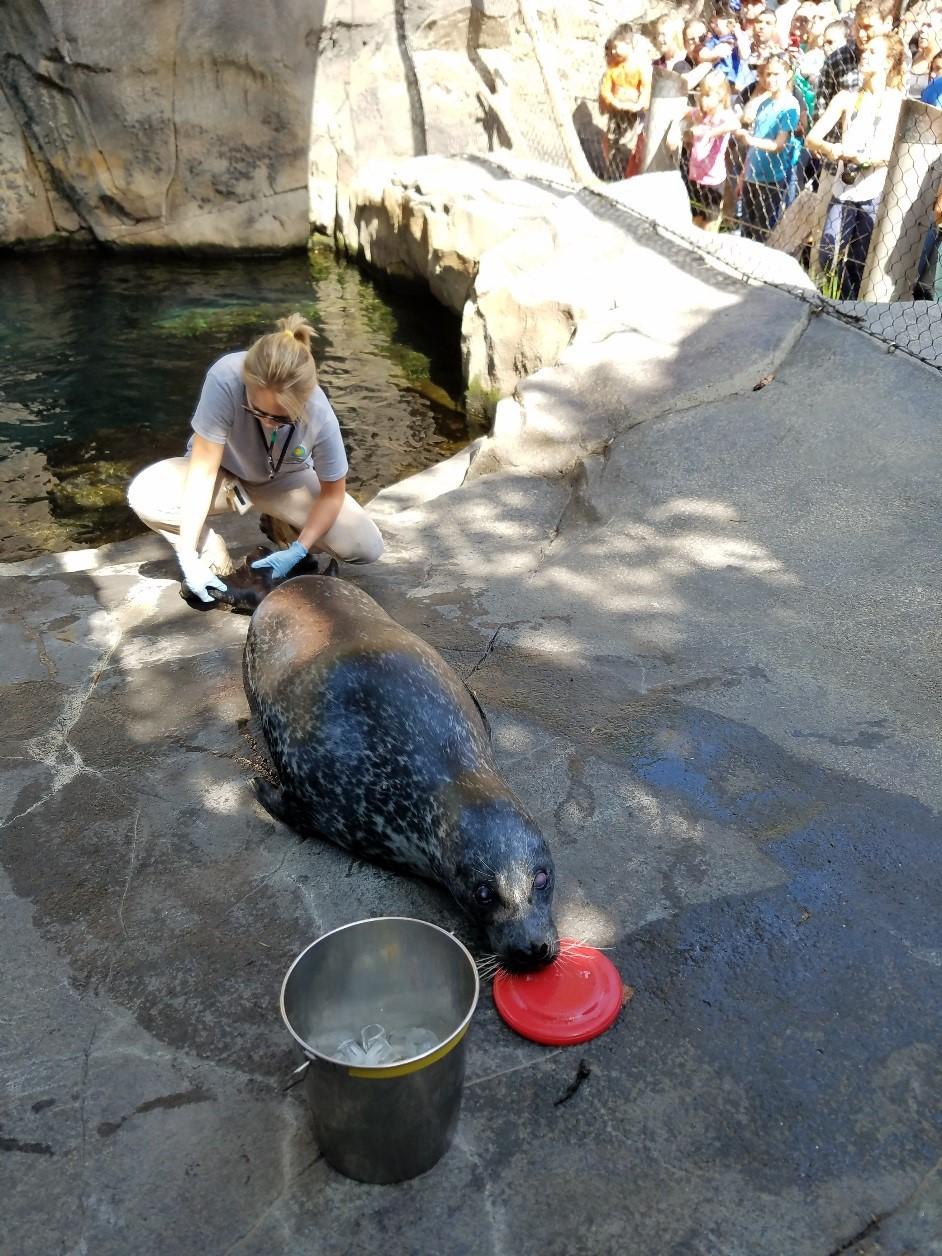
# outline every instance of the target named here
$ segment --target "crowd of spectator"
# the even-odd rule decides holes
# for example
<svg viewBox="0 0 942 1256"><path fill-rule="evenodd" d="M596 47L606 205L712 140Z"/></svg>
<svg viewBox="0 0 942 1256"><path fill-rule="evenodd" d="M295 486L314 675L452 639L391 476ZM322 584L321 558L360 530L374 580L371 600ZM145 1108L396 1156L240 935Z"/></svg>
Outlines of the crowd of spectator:
<svg viewBox="0 0 942 1256"><path fill-rule="evenodd" d="M628 25L618 26L606 43L598 106L605 121L604 161L609 178L628 178L643 167L646 118L656 75L678 75L689 106L667 133L666 143L684 173L695 223L707 231L734 230L752 239L766 239L778 225L797 224L801 246L830 295L846 299L858 297L904 97L908 94L942 108L942 0L916 0L900 17L895 0L860 0L852 11L844 12L831 0L715 0L706 16L685 21L676 13L663 16L646 35ZM812 203L821 207L815 231L801 209ZM920 265L925 272L929 240L937 234L932 226ZM942 223L942 195L935 212Z"/></svg>

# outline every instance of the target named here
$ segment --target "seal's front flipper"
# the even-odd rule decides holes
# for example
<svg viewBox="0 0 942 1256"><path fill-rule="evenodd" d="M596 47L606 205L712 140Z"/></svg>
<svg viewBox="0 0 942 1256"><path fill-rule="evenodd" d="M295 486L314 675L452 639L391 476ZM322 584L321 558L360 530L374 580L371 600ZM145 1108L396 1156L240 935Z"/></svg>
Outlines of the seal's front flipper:
<svg viewBox="0 0 942 1256"><path fill-rule="evenodd" d="M253 780L253 790L256 798L263 808L275 819L284 824L302 837L320 837L320 833L312 823L307 811L286 791L276 787L263 778L257 777Z"/></svg>
<svg viewBox="0 0 942 1256"><path fill-rule="evenodd" d="M288 800L283 790L277 788L263 778L257 776L252 783L253 791L257 800L261 805L272 817L289 826L293 827L289 814Z"/></svg>

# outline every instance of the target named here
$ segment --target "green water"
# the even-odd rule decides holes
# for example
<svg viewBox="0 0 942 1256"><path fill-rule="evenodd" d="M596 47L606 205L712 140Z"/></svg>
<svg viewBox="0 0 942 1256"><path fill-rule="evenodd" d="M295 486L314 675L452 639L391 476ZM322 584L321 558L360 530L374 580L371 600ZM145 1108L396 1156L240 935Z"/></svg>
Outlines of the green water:
<svg viewBox="0 0 942 1256"><path fill-rule="evenodd" d="M380 290L354 267L324 252L273 257L195 259L82 253L0 254L0 558L13 559L127 538L145 530L124 504L125 486L136 471L157 459L183 453L204 374L216 357L245 347L278 317L298 309L309 316L318 331L314 350L321 378L340 420L350 461L349 491L365 502L381 488L452 454L473 436L461 404L458 322L422 293Z"/></svg>

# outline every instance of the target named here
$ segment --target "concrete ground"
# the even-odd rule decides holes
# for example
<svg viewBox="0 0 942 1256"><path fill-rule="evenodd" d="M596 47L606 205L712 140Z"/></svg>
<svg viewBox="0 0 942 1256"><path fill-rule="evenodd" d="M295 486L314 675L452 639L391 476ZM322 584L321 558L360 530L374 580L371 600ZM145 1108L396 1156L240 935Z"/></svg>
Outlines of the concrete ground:
<svg viewBox="0 0 942 1256"><path fill-rule="evenodd" d="M374 570L348 573L459 668L488 713L501 766L546 833L557 859L560 930L605 947L636 995L603 1038L565 1051L525 1043L501 1024L485 991L470 1036L467 1088L456 1145L429 1175L395 1187L368 1187L337 1176L317 1154L301 1089L282 1090L295 1061L276 1007L281 978L293 957L321 931L369 914L410 913L464 930L451 903L432 889L298 839L258 810L248 790L256 753L245 731L240 659L246 619L190 612L178 598L172 565L155 539L3 568L2 1074L0 1163L4 1250L23 1254L402 1253L678 1256L938 1256L942 1251L942 863L939 635L942 534L938 376L784 296L725 285L723 341L689 342L645 365L642 344L606 363L573 355L552 404L621 415L611 442L566 478L503 471L461 483L462 461L386 493L375 505L390 547ZM568 1102L561 1102L582 1060L592 1072ZM768 368L770 326L782 345L773 373Z"/></svg>

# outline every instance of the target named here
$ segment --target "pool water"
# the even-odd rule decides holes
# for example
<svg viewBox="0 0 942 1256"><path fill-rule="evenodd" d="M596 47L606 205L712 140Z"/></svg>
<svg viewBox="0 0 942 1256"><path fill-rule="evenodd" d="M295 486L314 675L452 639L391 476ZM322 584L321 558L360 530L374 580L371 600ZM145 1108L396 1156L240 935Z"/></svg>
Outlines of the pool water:
<svg viewBox="0 0 942 1256"><path fill-rule="evenodd" d="M92 251L0 255L0 558L7 560L127 538L145 531L126 506L124 493L131 476L148 463L183 452L205 372L216 358L247 346L255 336L273 329L274 319L299 309L316 327L315 353L321 378L340 420L350 462L349 490L364 502L384 486L448 457L476 434L461 405L459 322L422 291L380 288L353 266L321 250L273 257L202 258L112 255Z"/></svg>

